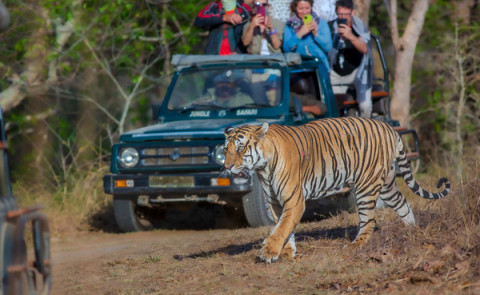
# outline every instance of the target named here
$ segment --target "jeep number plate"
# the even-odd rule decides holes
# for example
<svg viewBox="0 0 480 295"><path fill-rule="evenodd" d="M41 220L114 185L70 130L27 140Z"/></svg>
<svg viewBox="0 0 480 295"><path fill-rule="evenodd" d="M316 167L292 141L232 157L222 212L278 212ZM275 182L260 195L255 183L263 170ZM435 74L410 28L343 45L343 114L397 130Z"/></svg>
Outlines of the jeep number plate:
<svg viewBox="0 0 480 295"><path fill-rule="evenodd" d="M149 179L149 183L150 187L170 188L185 187L194 187L194 177L192 176L150 176Z"/></svg>

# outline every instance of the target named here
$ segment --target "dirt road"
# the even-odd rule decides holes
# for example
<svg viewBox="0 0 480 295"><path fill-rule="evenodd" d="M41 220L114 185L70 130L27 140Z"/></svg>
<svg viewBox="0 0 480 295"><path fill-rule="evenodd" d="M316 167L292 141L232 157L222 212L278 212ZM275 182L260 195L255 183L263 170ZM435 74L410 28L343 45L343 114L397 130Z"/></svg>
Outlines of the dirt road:
<svg viewBox="0 0 480 295"><path fill-rule="evenodd" d="M417 213L419 227L406 227L391 210L377 213L379 228L366 246L360 249L347 247L356 234L357 218L355 214L343 213L321 221L303 223L298 226L296 235L298 255L294 260L281 259L272 265L259 262L257 258L263 239L268 235L270 228L228 228L208 230L158 230L150 232L124 234L95 232L83 234L60 241L53 241L52 251L53 269L53 294L215 294L383 294L480 294L480 272L475 247L468 249L448 237L451 231L437 230L441 227L431 225L442 221L435 221L431 214Z"/></svg>
<svg viewBox="0 0 480 295"><path fill-rule="evenodd" d="M53 287L52 294L153 294L176 293L198 293L195 287L186 287L179 279L172 276L172 262L181 268L173 270L177 275L181 275L183 267L189 268L187 260L194 263L196 257L206 257L217 254L210 251L221 245L227 245L231 238L225 241L223 237L242 236L254 230L250 229L235 230L221 229L196 231L190 230L160 230L149 232L122 234L91 233L59 242L54 242L52 248L53 272ZM238 247L231 245L229 255L241 254L246 255L253 248L253 244ZM214 275L217 271L208 266L202 266L199 271ZM169 282L173 283L166 289L164 283ZM221 252L216 248L215 252Z"/></svg>

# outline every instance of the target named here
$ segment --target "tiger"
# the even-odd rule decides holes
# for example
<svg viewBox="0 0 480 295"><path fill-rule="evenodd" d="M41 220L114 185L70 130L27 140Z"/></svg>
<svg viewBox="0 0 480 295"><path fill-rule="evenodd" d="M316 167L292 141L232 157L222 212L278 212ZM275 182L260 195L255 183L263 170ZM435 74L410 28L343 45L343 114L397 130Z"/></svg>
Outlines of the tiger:
<svg viewBox="0 0 480 295"><path fill-rule="evenodd" d="M264 240L259 256L260 260L269 263L277 261L279 257L294 258L296 251L294 230L299 223L305 210L306 200L321 198L342 192L351 191L355 197L359 221L357 234L351 246L362 246L371 238L376 223L375 216L376 203L378 198L395 211L406 225L415 225L415 219L411 207L398 188L396 181L396 163L405 182L414 193L425 199L441 199L450 193L450 181L446 178L439 178L437 189L443 188L442 192L432 193L422 188L413 177L409 162L406 156L406 148L399 134L389 124L372 119L357 117L343 117L316 120L303 125L291 126L263 123L263 125L246 125L236 128L230 126L225 128L224 161L224 173L233 177L246 179L255 171L260 182L264 195L272 202L278 203L281 207L281 214L275 221L275 225L269 236Z"/></svg>

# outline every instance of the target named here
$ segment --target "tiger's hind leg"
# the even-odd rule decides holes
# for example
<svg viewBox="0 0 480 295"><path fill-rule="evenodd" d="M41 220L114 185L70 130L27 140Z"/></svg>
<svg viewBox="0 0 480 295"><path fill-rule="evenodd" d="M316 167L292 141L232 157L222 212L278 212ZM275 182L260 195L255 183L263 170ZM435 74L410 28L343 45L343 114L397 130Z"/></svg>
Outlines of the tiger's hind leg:
<svg viewBox="0 0 480 295"><path fill-rule="evenodd" d="M385 184L382 188L379 198L384 201L386 205L396 211L397 213L402 219L405 224L411 225L415 225L415 219L411 208L406 198L402 194L399 190L397 184L395 180L395 167L392 163L392 166L386 178Z"/></svg>

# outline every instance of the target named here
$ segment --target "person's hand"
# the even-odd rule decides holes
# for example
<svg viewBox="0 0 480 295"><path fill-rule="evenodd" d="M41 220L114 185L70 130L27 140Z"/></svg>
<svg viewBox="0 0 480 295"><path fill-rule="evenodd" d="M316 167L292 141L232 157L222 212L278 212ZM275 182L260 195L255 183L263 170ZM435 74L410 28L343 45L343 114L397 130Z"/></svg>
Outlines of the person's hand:
<svg viewBox="0 0 480 295"><path fill-rule="evenodd" d="M310 21L312 22L308 23L308 27L310 31L315 35L313 36L317 36L318 34L318 24L314 21Z"/></svg>
<svg viewBox="0 0 480 295"><path fill-rule="evenodd" d="M264 17L262 15L258 14L254 15L251 21L254 26L257 27L263 24L264 20Z"/></svg>
<svg viewBox="0 0 480 295"><path fill-rule="evenodd" d="M351 40L354 38L355 38L355 36L352 31L350 27L351 26L349 26L345 24L340 24L338 28L338 31L339 33L344 39Z"/></svg>
<svg viewBox="0 0 480 295"><path fill-rule="evenodd" d="M270 31L273 30L273 26L271 22L271 20L269 16L266 16L265 19L265 27L269 29Z"/></svg>
<svg viewBox="0 0 480 295"><path fill-rule="evenodd" d="M231 14L224 14L222 18L223 22L227 22L233 24L231 25L236 25L242 22L242 18L239 14L235 13Z"/></svg>
<svg viewBox="0 0 480 295"><path fill-rule="evenodd" d="M303 38L306 35L311 32L308 26L308 25L303 24L305 25L302 25L300 29L297 31L297 35L299 38Z"/></svg>
<svg viewBox="0 0 480 295"><path fill-rule="evenodd" d="M256 27L260 27L260 31L262 32L264 31L266 26L264 24L265 17L259 14L258 14L254 16L251 21L255 28Z"/></svg>

